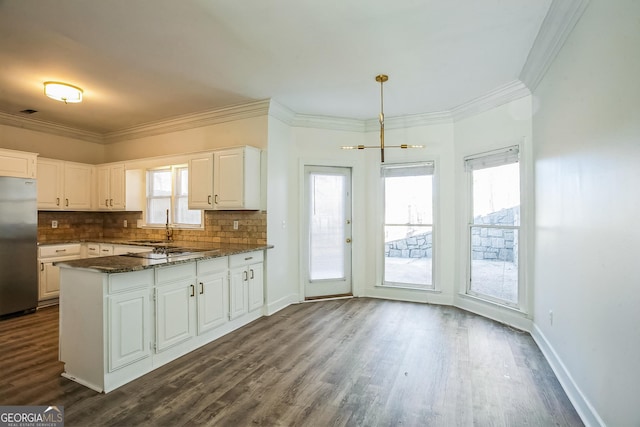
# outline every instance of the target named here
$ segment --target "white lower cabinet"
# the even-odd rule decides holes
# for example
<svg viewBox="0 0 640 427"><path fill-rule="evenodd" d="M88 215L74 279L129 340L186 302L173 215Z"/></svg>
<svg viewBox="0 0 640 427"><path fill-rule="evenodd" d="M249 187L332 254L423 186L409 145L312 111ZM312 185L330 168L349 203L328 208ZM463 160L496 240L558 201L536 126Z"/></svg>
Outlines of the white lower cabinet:
<svg viewBox="0 0 640 427"><path fill-rule="evenodd" d="M155 306L156 312L156 335L155 350L159 352L189 339L195 335L195 285L196 271L195 262L192 263L160 268L156 270Z"/></svg>
<svg viewBox="0 0 640 427"><path fill-rule="evenodd" d="M81 244L57 244L55 245L43 245L39 247L38 255L39 271L39 301L43 301L59 297L60 282L59 275L59 268L53 265L54 262L81 258Z"/></svg>
<svg viewBox="0 0 640 427"><path fill-rule="evenodd" d="M262 308L264 304L264 295L263 264L264 258L263 251L255 251L247 253L233 255L229 257L230 277L230 318L233 319L249 312Z"/></svg>
<svg viewBox="0 0 640 427"><path fill-rule="evenodd" d="M108 298L108 353L109 357L108 364L108 371L112 372L124 366L132 363L151 355L150 343L150 297L149 288L110 296Z"/></svg>
<svg viewBox="0 0 640 427"><path fill-rule="evenodd" d="M222 325L228 321L229 294L228 275L228 266L227 257L222 258L216 258L197 262L197 333L200 335L217 327Z"/></svg>
<svg viewBox="0 0 640 427"><path fill-rule="evenodd" d="M263 251L254 251L246 253L121 273L103 273L86 269L63 266L60 270L61 289L60 306L60 359L65 365L63 376L98 391L109 392L260 317L263 300ZM234 288L240 289L234 294ZM240 310L233 309L238 305Z"/></svg>

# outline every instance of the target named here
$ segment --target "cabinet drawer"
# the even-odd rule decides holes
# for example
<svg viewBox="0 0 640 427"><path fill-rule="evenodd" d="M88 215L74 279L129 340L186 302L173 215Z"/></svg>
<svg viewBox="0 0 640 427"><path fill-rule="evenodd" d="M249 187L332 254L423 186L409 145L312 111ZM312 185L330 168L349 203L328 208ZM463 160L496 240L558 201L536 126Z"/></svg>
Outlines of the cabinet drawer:
<svg viewBox="0 0 640 427"><path fill-rule="evenodd" d="M69 256L80 255L81 251L81 244L65 244L63 245L47 245L39 247L39 256L40 258Z"/></svg>
<svg viewBox="0 0 640 427"><path fill-rule="evenodd" d="M264 258L264 251L253 251L253 252L231 255L229 258L229 267L232 268L240 266L248 265L256 263L263 262Z"/></svg>
<svg viewBox="0 0 640 427"><path fill-rule="evenodd" d="M87 255L92 256L98 256L100 251L99 250L99 244L95 243L90 243L88 244L87 245Z"/></svg>
<svg viewBox="0 0 640 427"><path fill-rule="evenodd" d="M226 270L228 267L228 257L224 257L214 258L197 262L197 276Z"/></svg>
<svg viewBox="0 0 640 427"><path fill-rule="evenodd" d="M196 274L196 265L195 261L190 263L173 266L165 267L160 267L156 269L156 284L168 283L180 280L187 279L195 278Z"/></svg>
<svg viewBox="0 0 640 427"><path fill-rule="evenodd" d="M143 270L143 271L109 274L108 293L112 294L130 290L148 287L152 286L154 282L153 270Z"/></svg>

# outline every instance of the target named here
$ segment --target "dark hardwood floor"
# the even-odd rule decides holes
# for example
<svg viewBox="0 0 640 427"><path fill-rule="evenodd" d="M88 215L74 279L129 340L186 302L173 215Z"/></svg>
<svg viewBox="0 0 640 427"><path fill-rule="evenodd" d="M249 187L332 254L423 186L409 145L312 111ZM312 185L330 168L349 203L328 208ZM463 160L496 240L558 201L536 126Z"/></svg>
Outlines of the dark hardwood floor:
<svg viewBox="0 0 640 427"><path fill-rule="evenodd" d="M205 425L228 426L400 426L582 426L581 421L530 335L456 308L362 298L295 304L270 317L263 318L144 376L108 394L100 394L59 376L64 366L57 361L58 307L40 309L37 313L0 321L0 405L64 405L66 426L196 426Z"/></svg>

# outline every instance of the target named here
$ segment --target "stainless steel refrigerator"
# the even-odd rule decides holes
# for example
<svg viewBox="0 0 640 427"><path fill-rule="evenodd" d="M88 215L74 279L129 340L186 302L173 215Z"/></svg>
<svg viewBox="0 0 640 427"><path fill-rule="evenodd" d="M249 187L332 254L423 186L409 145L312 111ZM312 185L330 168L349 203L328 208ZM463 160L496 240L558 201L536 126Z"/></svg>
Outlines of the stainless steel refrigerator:
<svg viewBox="0 0 640 427"><path fill-rule="evenodd" d="M34 310L38 303L37 248L37 193L36 180L10 177L0 177L0 316Z"/></svg>

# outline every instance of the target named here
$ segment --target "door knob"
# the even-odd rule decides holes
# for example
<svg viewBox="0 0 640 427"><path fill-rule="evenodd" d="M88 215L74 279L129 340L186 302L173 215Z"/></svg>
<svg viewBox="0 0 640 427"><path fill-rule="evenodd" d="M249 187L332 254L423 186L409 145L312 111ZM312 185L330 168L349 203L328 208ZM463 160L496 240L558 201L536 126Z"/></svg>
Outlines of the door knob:
<svg viewBox="0 0 640 427"><path fill-rule="evenodd" d="M351 238L347 238L346 241L346 243L351 243Z"/></svg>

